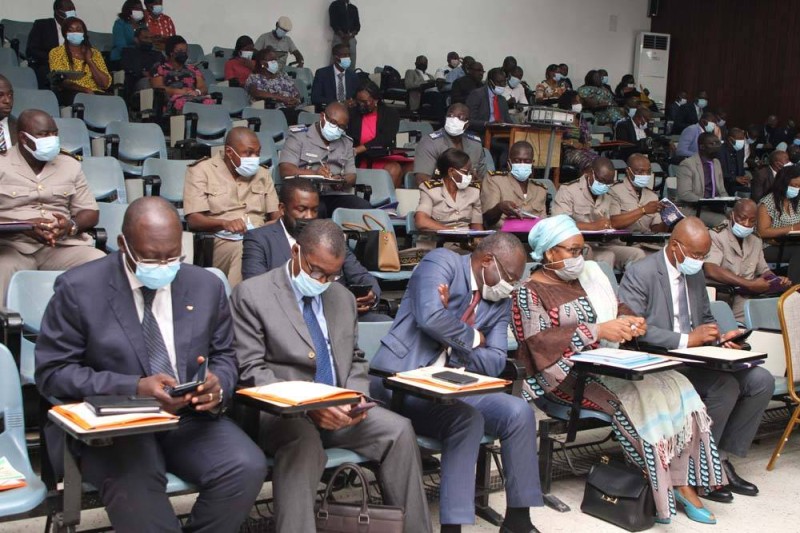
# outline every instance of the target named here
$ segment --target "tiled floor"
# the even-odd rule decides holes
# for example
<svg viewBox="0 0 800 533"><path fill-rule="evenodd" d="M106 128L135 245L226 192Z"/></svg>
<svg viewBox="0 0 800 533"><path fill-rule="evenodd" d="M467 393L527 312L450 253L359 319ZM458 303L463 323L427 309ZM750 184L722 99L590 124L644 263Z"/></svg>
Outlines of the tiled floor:
<svg viewBox="0 0 800 533"><path fill-rule="evenodd" d="M765 467L775 445L777 437L766 439L753 447L749 457L733 461L740 475L757 484L761 491L760 495L752 498L737 496L735 502L727 505L710 502L705 503L717 515L718 523L715 527L691 522L683 513L673 518L672 525L656 525L654 530L669 532L744 532L798 531L797 518L798 488L797 480L800 475L800 435L794 435L773 472L767 472ZM579 478L556 481L552 491L573 509L567 513L559 513L548 508L535 509L532 514L534 522L543 533L567 532L618 533L622 530L581 513L579 509L584 487L584 480ZM44 517L9 523L0 523L0 533L42 533L44 526ZM85 527L107 525L105 512L101 509L83 512L81 524ZM172 499L178 512L187 512L194 500L194 496L185 496ZM463 528L465 532L497 531L497 528L479 519L477 524ZM500 492L491 495L491 503L494 509L503 512L505 505L504 493ZM438 517L438 506L433 504L431 511L435 521ZM269 495L270 487L266 484L263 495ZM439 530L437 521L434 529Z"/></svg>

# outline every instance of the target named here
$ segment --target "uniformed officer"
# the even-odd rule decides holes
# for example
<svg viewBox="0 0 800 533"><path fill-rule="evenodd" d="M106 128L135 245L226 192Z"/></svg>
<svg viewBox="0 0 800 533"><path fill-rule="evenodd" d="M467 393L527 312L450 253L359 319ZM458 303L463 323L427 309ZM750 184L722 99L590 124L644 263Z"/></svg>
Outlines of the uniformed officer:
<svg viewBox="0 0 800 533"><path fill-rule="evenodd" d="M522 216L521 211L540 217L546 217L547 188L542 184L529 181L532 171L534 152L532 145L526 141L520 141L511 146L507 172L490 172L481 187L481 201L484 211L484 222L487 228L500 228L507 217L518 218Z"/></svg>
<svg viewBox="0 0 800 533"><path fill-rule="evenodd" d="M259 165L260 143L255 133L244 126L231 129L226 138L224 150L212 158L204 158L188 166L184 186L184 210L190 231L215 232L213 266L224 272L233 287L241 281L242 239L247 230L262 226L266 221L279 218L278 197L271 176L271 171Z"/></svg>
<svg viewBox="0 0 800 533"><path fill-rule="evenodd" d="M304 58L292 39L288 34L292 30L293 26L291 19L285 16L281 16L276 23L274 30L263 34L255 41L255 49L262 50L269 46L276 52L278 64L281 71L285 68L289 54L293 54L298 68L302 68L304 64Z"/></svg>
<svg viewBox="0 0 800 533"><path fill-rule="evenodd" d="M414 171L418 185L429 180L434 176L437 161L440 155L450 148L455 148L464 152L469 156L473 170L473 175L476 181L483 182L487 172L483 147L480 137L467 131L469 120L469 108L463 104L453 104L448 108L444 128L436 131L422 138L415 151Z"/></svg>
<svg viewBox="0 0 800 533"><path fill-rule="evenodd" d="M90 190L80 164L74 157L60 151L58 129L52 117L43 111L32 109L22 112L18 118L16 145L8 148L7 154L0 158L0 217L6 220L27 221L34 225L30 232L3 235L0 240L0 302L4 302L8 285L14 273L21 270L64 270L104 256L103 252L94 248L92 239L83 232L96 226L99 216L97 204Z"/></svg>
<svg viewBox="0 0 800 533"><path fill-rule="evenodd" d="M760 294L782 288L788 288L792 283L787 277L779 277L777 282L770 281L775 275L769 268L764 257L762 240L753 234L757 215L757 204L749 198L737 201L727 220L714 227L710 232L712 244L708 258L704 261L704 272L708 279L720 283L738 287L751 294ZM734 298L732 307L736 320L744 322L744 305L749 296L745 294L737 294Z"/></svg>
<svg viewBox="0 0 800 533"><path fill-rule="evenodd" d="M346 107L338 102L331 102L320 115L320 121L308 127L304 126L290 128L290 134L285 143L280 155L279 174L284 179L303 174L318 174L340 182L331 184L322 184L319 218L330 217L336 208L371 209L370 203L354 194L354 187L356 180L356 170L352 138L344 134L349 122L349 113Z"/></svg>
<svg viewBox="0 0 800 533"><path fill-rule="evenodd" d="M457 228L484 230L480 194L481 185L472 178L472 165L467 153L450 147L438 158L436 167L443 179L427 181L420 186L420 200L415 213L415 224L419 230L433 231ZM436 239L423 235L417 239L417 245L423 247L433 246Z"/></svg>
<svg viewBox="0 0 800 533"><path fill-rule="evenodd" d="M622 226L616 228L610 218L612 200L607 193L615 181L616 173L609 159L602 157L595 160L578 180L561 186L556 195L551 215L566 214L572 217L581 231L596 231L622 229ZM604 261L618 270L623 270L627 264L644 258L645 254L640 248L608 243L589 243L593 257L596 261Z"/></svg>

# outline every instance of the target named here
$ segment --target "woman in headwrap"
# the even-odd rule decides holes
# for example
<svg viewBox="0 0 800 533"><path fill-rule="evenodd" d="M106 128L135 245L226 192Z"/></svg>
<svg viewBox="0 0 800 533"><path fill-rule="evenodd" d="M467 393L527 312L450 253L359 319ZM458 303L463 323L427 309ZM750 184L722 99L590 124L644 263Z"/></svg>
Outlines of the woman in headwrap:
<svg viewBox="0 0 800 533"><path fill-rule="evenodd" d="M644 318L632 316L631 310L619 303L609 280L594 261L583 261L586 250L583 238L574 221L568 215L558 215L540 221L531 231L528 238L534 260L541 263L524 285L514 293L513 324L519 347L517 356L526 366L529 376L525 381L524 394L531 400L545 395L552 401L571 406L575 385L570 358L573 354L602 345L615 347L647 332ZM604 412L612 418L612 426L628 460L646 472L655 499L657 521L667 523L675 512L675 500L682 504L690 519L705 523L715 523L716 519L700 502L695 487L711 488L725 483L718 452L709 428L710 422L704 405L689 381L679 372L665 371L646 375L642 381L629 381L605 376L588 378L582 407Z"/></svg>

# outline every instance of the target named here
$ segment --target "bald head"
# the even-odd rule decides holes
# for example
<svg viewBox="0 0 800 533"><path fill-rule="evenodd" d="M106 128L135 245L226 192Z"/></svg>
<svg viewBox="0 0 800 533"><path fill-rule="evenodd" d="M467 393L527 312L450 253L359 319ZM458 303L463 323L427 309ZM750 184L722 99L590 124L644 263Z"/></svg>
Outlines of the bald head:
<svg viewBox="0 0 800 533"><path fill-rule="evenodd" d="M748 213L755 213L757 209L757 204L751 199L747 198L738 200L734 206L733 211L735 215L740 216L744 216Z"/></svg>
<svg viewBox="0 0 800 533"><path fill-rule="evenodd" d="M50 115L43 111L36 109L29 109L22 112L17 119L17 128L19 132L26 132L34 136L38 136L33 133L38 130L58 130L53 119Z"/></svg>
<svg viewBox="0 0 800 533"><path fill-rule="evenodd" d="M124 252L131 268L135 270L135 265L131 264L134 257L138 260L165 260L181 256L181 247L182 229L179 215L174 206L162 198L149 196L140 198L131 203L124 215L122 227L122 233L118 238L119 249Z"/></svg>
<svg viewBox="0 0 800 533"><path fill-rule="evenodd" d="M163 198L150 196L146 196L138 199L131 203L125 213L122 226L122 233L128 238L135 238L137 233L141 231L143 227L173 228L181 232L181 224L179 215L175 207Z"/></svg>
<svg viewBox="0 0 800 533"><path fill-rule="evenodd" d="M638 153L634 153L628 157L627 161L627 165L632 168L636 166L640 166L646 163L649 165L649 159L645 155Z"/></svg>
<svg viewBox="0 0 800 533"><path fill-rule="evenodd" d="M685 218L676 224L669 240L668 246L681 257L686 256L697 258L703 258L709 253L711 245L711 239L708 229L703 221L699 218L691 216ZM670 260L675 260L668 252Z"/></svg>
<svg viewBox="0 0 800 533"><path fill-rule="evenodd" d="M233 127L226 137L224 150L225 152L225 162L234 178L240 175L236 169L242 165L242 158L256 157L260 157L261 147L259 139L253 131L246 127Z"/></svg>
<svg viewBox="0 0 800 533"><path fill-rule="evenodd" d="M600 157L591 163L591 167L595 178L601 182L609 185L613 184L616 178L616 172L611 161L608 158Z"/></svg>
<svg viewBox="0 0 800 533"><path fill-rule="evenodd" d="M225 140L225 146L231 146L240 143L255 140L257 143L257 136L252 130L246 127L234 127L229 132Z"/></svg>

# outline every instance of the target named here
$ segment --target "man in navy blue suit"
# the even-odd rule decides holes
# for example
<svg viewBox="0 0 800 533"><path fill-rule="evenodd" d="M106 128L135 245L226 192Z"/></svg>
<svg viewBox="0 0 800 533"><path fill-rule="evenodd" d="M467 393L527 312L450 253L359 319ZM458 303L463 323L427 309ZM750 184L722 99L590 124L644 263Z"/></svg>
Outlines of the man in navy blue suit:
<svg viewBox="0 0 800 533"><path fill-rule="evenodd" d="M243 244L242 269L243 280L254 277L284 265L291 257L291 249L303 227L311 220L317 219L320 200L318 191L309 180L296 178L283 183L279 195L279 210L282 216L277 223L271 223L247 232ZM369 293L356 297L357 309L360 321L392 321L391 317L375 312L374 308L380 300L381 290L377 280L360 264L354 254L347 248L340 281L344 286L371 286Z"/></svg>
<svg viewBox="0 0 800 533"><path fill-rule="evenodd" d="M350 47L345 44L337 44L332 49L333 64L316 70L311 91L311 100L315 107L317 112L321 112L329 103L337 101L344 103L350 107L359 84L358 75L350 68L351 64Z"/></svg>
<svg viewBox="0 0 800 533"><path fill-rule="evenodd" d="M510 234L497 233L483 239L471 255L460 255L442 248L430 252L416 268L410 280L392 329L381 341L381 345L371 364L372 368L393 372L400 372L427 366L460 367L484 375L497 376L505 369L511 304L509 296L523 275L525 267L525 252L518 239ZM474 523L474 471L481 439L485 432L500 437L506 485L507 510L502 532L536 532L530 521L529 507L542 505L536 450L536 428L533 410L522 398L500 393L467 397L450 405L409 397L402 406L402 414L410 419L417 434L442 440L440 516L443 531L460 531L460 525ZM375 397L387 399L390 395L379 379L373 378L370 391Z"/></svg>
<svg viewBox="0 0 800 533"><path fill-rule="evenodd" d="M233 326L223 283L206 270L181 262L181 223L176 210L162 198L144 197L132 203L125 214L118 252L68 271L56 280L54 296L46 309L36 347L36 384L42 395L76 401L92 395L154 396L165 410L180 415L179 427L171 431L118 438L109 446L79 448L83 477L97 488L116 532L162 531L183 531L166 494L166 471L198 487L200 493L185 529L193 531L235 532L248 515L266 476L266 460L258 446L233 422L219 414L232 397L239 376L233 346ZM195 391L173 399L164 389L193 379L203 358L208 358L207 381Z"/></svg>

